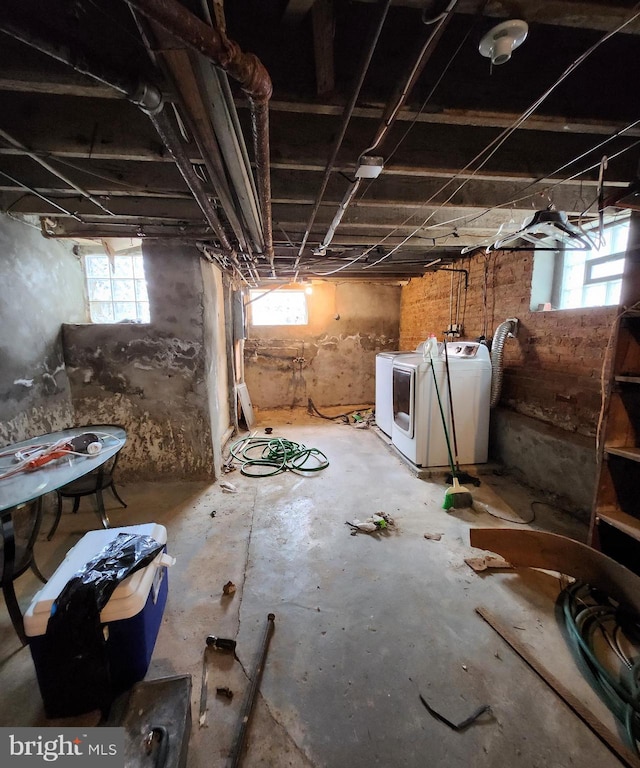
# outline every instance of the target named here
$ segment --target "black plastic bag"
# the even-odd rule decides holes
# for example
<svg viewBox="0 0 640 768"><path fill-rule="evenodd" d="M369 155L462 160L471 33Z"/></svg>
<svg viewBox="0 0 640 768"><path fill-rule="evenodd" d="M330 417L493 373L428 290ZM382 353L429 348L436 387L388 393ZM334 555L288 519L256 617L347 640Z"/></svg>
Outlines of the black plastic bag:
<svg viewBox="0 0 640 768"><path fill-rule="evenodd" d="M105 711L119 692L112 685L105 637L100 620L100 613L119 584L128 576L149 564L164 548L149 536L119 533L113 541L71 578L53 604L46 632L46 656L38 671L38 675L46 712L49 717L61 717L79 714L98 708Z"/></svg>

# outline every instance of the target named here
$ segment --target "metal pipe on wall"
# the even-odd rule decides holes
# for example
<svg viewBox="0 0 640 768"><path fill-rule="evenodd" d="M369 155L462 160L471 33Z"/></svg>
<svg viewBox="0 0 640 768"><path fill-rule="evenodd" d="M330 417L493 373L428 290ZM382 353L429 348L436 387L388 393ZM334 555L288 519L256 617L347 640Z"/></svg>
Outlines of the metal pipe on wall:
<svg viewBox="0 0 640 768"><path fill-rule="evenodd" d="M268 73L261 61L254 54L243 52L238 45L217 29L208 25L175 0L127 0L129 5L187 45L213 61L238 82L249 99L253 134L258 188L262 212L265 254L271 266L272 275L275 275L271 213L271 196L268 103L272 92L272 84Z"/></svg>

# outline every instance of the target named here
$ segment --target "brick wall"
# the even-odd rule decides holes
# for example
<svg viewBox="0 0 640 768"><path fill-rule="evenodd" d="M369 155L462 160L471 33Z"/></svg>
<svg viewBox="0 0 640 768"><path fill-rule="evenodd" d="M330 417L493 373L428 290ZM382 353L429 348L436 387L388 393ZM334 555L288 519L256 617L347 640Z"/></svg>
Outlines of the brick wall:
<svg viewBox="0 0 640 768"><path fill-rule="evenodd" d="M482 335L491 336L499 323L512 316L520 320L518 338L506 340L504 357L505 371L501 401L501 406L569 431L591 436L595 434L600 404L600 379L603 356L617 309L613 307L543 312L530 312L529 305L533 255L525 252L500 253L480 254L455 265L469 270L468 290L464 291L464 275L442 271L412 280L402 290L400 339L401 349L412 349L432 331L440 338L449 324L451 281L453 275L454 323L458 289L460 284L460 318L464 326L464 338L474 339Z"/></svg>

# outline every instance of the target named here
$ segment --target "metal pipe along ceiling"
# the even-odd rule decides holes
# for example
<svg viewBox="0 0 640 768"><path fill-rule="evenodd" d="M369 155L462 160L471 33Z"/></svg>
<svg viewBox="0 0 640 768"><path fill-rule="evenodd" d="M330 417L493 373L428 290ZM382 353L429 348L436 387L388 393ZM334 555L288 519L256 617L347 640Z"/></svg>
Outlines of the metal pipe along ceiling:
<svg viewBox="0 0 640 768"><path fill-rule="evenodd" d="M271 265L272 274L275 276L271 210L271 199L268 104L272 91L272 83L267 71L261 62L254 54L243 52L235 42L227 38L225 34L205 23L175 0L127 0L129 5L187 45L208 58L215 64L219 66L238 82L249 99L254 143L257 182L262 213L265 254Z"/></svg>
<svg viewBox="0 0 640 768"><path fill-rule="evenodd" d="M396 120L400 110L414 87L451 18L457 0L451 0L445 10L433 22L438 24L429 35L404 81L404 85L398 87L386 107L375 137L370 146L365 149L360 155L360 159L365 155L376 150L381 144ZM320 250L324 251L330 244L343 217L354 198L362 182L362 178L357 178L347 190L320 246Z"/></svg>
<svg viewBox="0 0 640 768"><path fill-rule="evenodd" d="M336 159L343 140L373 55L391 4L391 0L383 0L384 4L371 41L366 53L350 99L344 107L340 126L337 132L331 154L327 162L323 178L294 264L295 275L293 280L297 280L299 263L312 228L324 194Z"/></svg>
<svg viewBox="0 0 640 768"><path fill-rule="evenodd" d="M106 84L118 91L147 114L170 153L191 192L224 249L229 251L233 250L216 212L190 162L168 116L163 111L162 93L155 85L129 79L89 56L55 40L55 35L47 30L35 30L33 22L15 17L11 19L0 18L0 31L94 79ZM112 215L100 202L79 187L35 153L29 151L7 133L4 138L80 193L96 205Z"/></svg>

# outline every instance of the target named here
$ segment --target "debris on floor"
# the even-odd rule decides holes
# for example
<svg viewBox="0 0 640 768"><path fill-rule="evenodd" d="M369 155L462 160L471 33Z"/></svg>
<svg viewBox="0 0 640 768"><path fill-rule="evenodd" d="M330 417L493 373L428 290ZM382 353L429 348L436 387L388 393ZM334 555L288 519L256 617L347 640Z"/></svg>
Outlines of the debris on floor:
<svg viewBox="0 0 640 768"><path fill-rule="evenodd" d="M352 528L351 535L356 535L358 532L369 533L379 532L394 526L394 521L386 512L379 512L372 515L364 521L356 519L344 523Z"/></svg>
<svg viewBox="0 0 640 768"><path fill-rule="evenodd" d="M424 538L429 540L440 541L442 538L443 534L439 533L434 533L428 532L424 534Z"/></svg>
<svg viewBox="0 0 640 768"><path fill-rule="evenodd" d="M223 491L223 492L230 493L236 493L238 492L236 486L231 483L227 481L221 481L219 484Z"/></svg>
<svg viewBox="0 0 640 768"><path fill-rule="evenodd" d="M226 687L216 687L216 695L224 697L230 700L233 698L234 693L230 688L225 686Z"/></svg>
<svg viewBox="0 0 640 768"><path fill-rule="evenodd" d="M475 557L467 557L463 561L475 571L480 572L492 568L510 568L513 566L500 556L492 553L488 553L484 555Z"/></svg>
<svg viewBox="0 0 640 768"><path fill-rule="evenodd" d="M215 519L217 512L216 510L212 510L210 513L210 517Z"/></svg>
<svg viewBox="0 0 640 768"><path fill-rule="evenodd" d="M468 717L458 723L454 723L448 719L431 707L423 696L419 693L419 697L422 703L431 715L438 720L443 723L456 732L462 731L477 721L480 716L486 713L492 715L491 707L488 705L483 705L479 707Z"/></svg>
<svg viewBox="0 0 640 768"><path fill-rule="evenodd" d="M210 634L206 639L206 646L224 652L235 652L236 646L236 641L232 639L218 637Z"/></svg>
<svg viewBox="0 0 640 768"><path fill-rule="evenodd" d="M229 596L233 595L236 591L236 585L231 581L229 581L223 585L223 594Z"/></svg>

